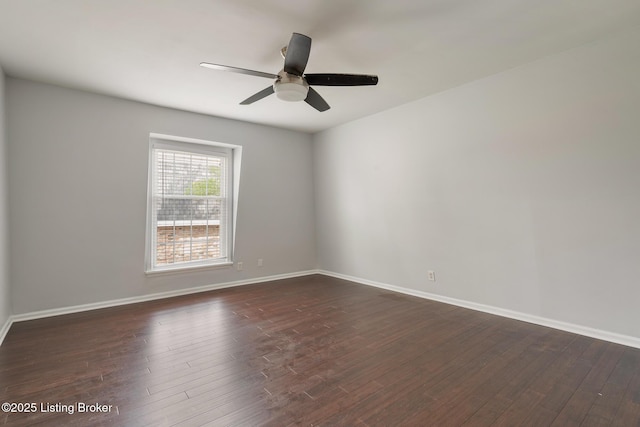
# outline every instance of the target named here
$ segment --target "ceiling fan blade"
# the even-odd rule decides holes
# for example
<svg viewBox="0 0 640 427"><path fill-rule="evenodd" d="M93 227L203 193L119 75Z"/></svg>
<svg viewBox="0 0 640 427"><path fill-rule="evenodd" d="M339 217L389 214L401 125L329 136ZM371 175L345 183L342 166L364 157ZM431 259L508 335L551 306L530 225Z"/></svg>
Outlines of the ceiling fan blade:
<svg viewBox="0 0 640 427"><path fill-rule="evenodd" d="M286 51L284 66L284 71L292 75L302 76L307 64L311 46L311 38L305 35L297 33L293 33Z"/></svg>
<svg viewBox="0 0 640 427"><path fill-rule="evenodd" d="M344 74L305 74L305 79L309 85L326 86L351 86L374 85L378 84L378 77L374 75Z"/></svg>
<svg viewBox="0 0 640 427"><path fill-rule="evenodd" d="M235 67L228 66L202 62L200 66L212 69L231 72L249 75L268 78L273 79L277 78L278 76L274 74L251 70Z"/></svg>
<svg viewBox="0 0 640 427"><path fill-rule="evenodd" d="M251 96L240 103L240 105L246 105L251 104L274 93L274 91L273 86L269 86L263 90Z"/></svg>
<svg viewBox="0 0 640 427"><path fill-rule="evenodd" d="M305 102L310 105L314 108L321 112L328 110L330 107L317 91L310 87L306 98Z"/></svg>

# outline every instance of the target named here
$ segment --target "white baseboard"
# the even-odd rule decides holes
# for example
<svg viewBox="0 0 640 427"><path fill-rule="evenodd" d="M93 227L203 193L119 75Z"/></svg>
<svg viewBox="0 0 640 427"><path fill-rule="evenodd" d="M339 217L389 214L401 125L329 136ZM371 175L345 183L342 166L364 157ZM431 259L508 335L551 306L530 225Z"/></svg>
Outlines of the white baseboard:
<svg viewBox="0 0 640 427"><path fill-rule="evenodd" d="M640 348L640 338L615 333L569 323L501 308L443 296L412 289L401 287L342 274L318 269L317 273L370 286L397 292L422 298L441 302L474 310L509 318L556 329L636 348Z"/></svg>
<svg viewBox="0 0 640 427"><path fill-rule="evenodd" d="M5 323L4 324L0 329L0 344L1 346L13 322L13 316L9 316Z"/></svg>
<svg viewBox="0 0 640 427"><path fill-rule="evenodd" d="M11 323L81 312L124 305L168 298L226 288L253 284L317 274L317 270L304 271L249 279L208 285L172 291L144 295L101 302L59 308L26 313L11 316L8 322L7 331Z"/></svg>

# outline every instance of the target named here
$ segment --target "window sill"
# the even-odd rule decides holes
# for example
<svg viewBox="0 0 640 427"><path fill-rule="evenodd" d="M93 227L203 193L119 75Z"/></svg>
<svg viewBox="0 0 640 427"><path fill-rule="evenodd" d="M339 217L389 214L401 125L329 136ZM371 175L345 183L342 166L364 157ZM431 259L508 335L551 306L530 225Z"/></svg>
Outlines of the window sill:
<svg viewBox="0 0 640 427"><path fill-rule="evenodd" d="M211 269L217 269L226 268L232 266L234 262L223 262L225 263L213 264L193 265L187 266L173 267L155 270L146 270L144 275L150 276L172 274L183 273L200 270Z"/></svg>

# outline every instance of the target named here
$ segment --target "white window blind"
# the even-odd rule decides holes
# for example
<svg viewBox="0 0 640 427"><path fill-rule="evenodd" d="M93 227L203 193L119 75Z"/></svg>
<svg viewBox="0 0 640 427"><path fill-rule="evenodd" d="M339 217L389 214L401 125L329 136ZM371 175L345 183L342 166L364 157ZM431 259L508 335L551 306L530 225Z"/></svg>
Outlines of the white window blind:
<svg viewBox="0 0 640 427"><path fill-rule="evenodd" d="M149 202L147 266L148 271L169 270L186 267L222 264L231 262L231 228L232 189L231 182L232 152L229 148L172 141L152 141L150 157L150 198Z"/></svg>

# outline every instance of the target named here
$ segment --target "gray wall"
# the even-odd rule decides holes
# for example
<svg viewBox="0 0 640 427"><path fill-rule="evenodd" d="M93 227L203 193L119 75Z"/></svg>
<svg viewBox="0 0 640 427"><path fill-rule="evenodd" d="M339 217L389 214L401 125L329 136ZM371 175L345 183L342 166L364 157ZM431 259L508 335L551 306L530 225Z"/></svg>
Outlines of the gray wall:
<svg viewBox="0 0 640 427"><path fill-rule="evenodd" d="M306 134L174 110L16 79L7 78L7 108L9 152L9 190L12 263L11 267L13 312L17 314L46 309L64 307L226 282L315 269L315 244L311 137ZM235 258L245 264L241 273L230 267L164 275L144 276L144 263L148 141L151 132L243 145L243 157ZM257 268L257 258L264 258L264 267Z"/></svg>
<svg viewBox="0 0 640 427"><path fill-rule="evenodd" d="M640 28L630 31L317 134L314 139L317 233L319 267L328 271L640 338L640 131ZM427 281L427 269L436 271L437 282Z"/></svg>
<svg viewBox="0 0 640 427"><path fill-rule="evenodd" d="M7 148L5 109L5 76L1 67L0 70L0 331L6 322L11 314L10 299L9 264L9 246L8 223L7 192L8 194L7 173Z"/></svg>

